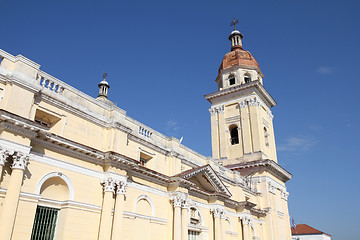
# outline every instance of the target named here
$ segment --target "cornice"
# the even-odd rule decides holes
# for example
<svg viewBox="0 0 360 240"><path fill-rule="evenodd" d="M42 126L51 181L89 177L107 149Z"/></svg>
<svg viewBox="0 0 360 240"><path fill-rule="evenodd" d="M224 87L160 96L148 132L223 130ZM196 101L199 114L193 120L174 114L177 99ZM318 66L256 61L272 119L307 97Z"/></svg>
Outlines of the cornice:
<svg viewBox="0 0 360 240"><path fill-rule="evenodd" d="M58 108L62 109L75 115L78 116L103 127L108 127L111 125L107 122L109 122L107 118L101 115L94 112L90 113L88 109L83 109L79 106L77 107L73 107L72 105L65 103L65 99L59 100L64 97L57 96L57 98L55 98L46 94L42 93L41 96L41 101L43 101L52 105Z"/></svg>
<svg viewBox="0 0 360 240"><path fill-rule="evenodd" d="M134 134L130 133L129 135L129 139L130 139L147 147L153 150L161 153L165 155L169 155L171 151L164 148L156 145L147 140L143 140L145 139L139 137Z"/></svg>
<svg viewBox="0 0 360 240"><path fill-rule="evenodd" d="M210 165L206 165L197 169L191 170L193 171L188 171L182 174L176 175L179 176L180 176L185 179L189 179L188 180L194 176L199 174L202 173L208 178L210 183L215 189L218 193L221 193L229 197L232 195L227 188L223 183L220 178L212 168Z"/></svg>
<svg viewBox="0 0 360 240"><path fill-rule="evenodd" d="M212 100L223 96L235 93L251 88L256 88L263 96L268 102L271 107L275 106L276 102L263 86L260 82L261 81L258 80L239 85L229 88L223 89L223 90L208 94L204 96L209 102L212 102Z"/></svg>
<svg viewBox="0 0 360 240"><path fill-rule="evenodd" d="M4 110L0 110L0 128L5 129L8 131L30 138L32 138L36 137L39 133L43 133L44 134L48 132L49 128L41 125L33 121L24 118Z"/></svg>
<svg viewBox="0 0 360 240"><path fill-rule="evenodd" d="M25 63L25 64L30 66L36 69L39 69L41 65L21 55L14 56L1 49L0 50L0 56L1 56L8 59L13 62L19 61Z"/></svg>
<svg viewBox="0 0 360 240"><path fill-rule="evenodd" d="M32 142L36 144L66 155L81 159L86 161L102 165L104 164L104 154L101 154L94 149L85 146L81 147L68 140L66 140L60 141L56 139L52 139L51 137L46 137L42 136L42 137L32 139Z"/></svg>
<svg viewBox="0 0 360 240"><path fill-rule="evenodd" d="M248 162L241 163L227 166L226 167L232 170L239 170L249 168L256 168L263 167L277 176L285 182L291 179L292 178L292 174L287 171L278 164L272 160L267 159L265 160L259 160Z"/></svg>

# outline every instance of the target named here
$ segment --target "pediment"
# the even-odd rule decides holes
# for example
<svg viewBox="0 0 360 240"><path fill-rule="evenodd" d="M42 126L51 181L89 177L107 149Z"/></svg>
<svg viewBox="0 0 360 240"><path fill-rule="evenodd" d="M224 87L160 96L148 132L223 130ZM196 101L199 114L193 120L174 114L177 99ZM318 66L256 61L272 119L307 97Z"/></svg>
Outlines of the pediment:
<svg viewBox="0 0 360 240"><path fill-rule="evenodd" d="M201 167L189 170L179 174L177 176L181 177L192 182L196 185L196 187L206 192L211 193L217 193L224 194L230 196L232 196L230 192L222 181L210 165L206 165Z"/></svg>

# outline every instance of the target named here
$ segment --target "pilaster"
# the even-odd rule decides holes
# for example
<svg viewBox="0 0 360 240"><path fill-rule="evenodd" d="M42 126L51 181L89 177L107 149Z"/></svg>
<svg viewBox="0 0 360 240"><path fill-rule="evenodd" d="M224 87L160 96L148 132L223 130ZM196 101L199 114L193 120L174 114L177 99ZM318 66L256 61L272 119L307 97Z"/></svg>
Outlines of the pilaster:
<svg viewBox="0 0 360 240"><path fill-rule="evenodd" d="M13 163L11 164L12 171L8 187L4 201L2 206L2 210L0 214L0 233L1 239L6 240L10 240L11 238L18 206L19 198L20 193L23 179L24 172L29 162L29 156L23 153L19 152L15 152L12 156Z"/></svg>
<svg viewBox="0 0 360 240"><path fill-rule="evenodd" d="M126 181L119 180L117 181L116 182L116 197L114 215L112 232L112 236L111 239L113 240L122 239L122 229L123 221L124 199L127 187L127 185Z"/></svg>
<svg viewBox="0 0 360 240"><path fill-rule="evenodd" d="M187 229L188 227L187 217L188 213L187 214L188 208L188 198L186 194L182 192L174 192L171 196L171 200L173 203L174 210L173 235L173 240L183 240L187 239L188 233ZM185 234L185 230L186 228L186 232Z"/></svg>
<svg viewBox="0 0 360 240"><path fill-rule="evenodd" d="M181 216L182 222L181 221L182 236L181 240L188 240L188 215L189 203L188 199L185 199L182 203L181 209L182 208L181 212Z"/></svg>
<svg viewBox="0 0 360 240"><path fill-rule="evenodd" d="M11 153L7 150L3 148L0 147L0 182L2 178L2 175L3 169L6 163L7 159L10 155Z"/></svg>
<svg viewBox="0 0 360 240"><path fill-rule="evenodd" d="M219 207L215 208L214 208L211 210L213 214L214 220L214 228L215 232L214 236L214 240L221 240L223 233L222 235L223 230L221 222L221 219L224 218L224 209Z"/></svg>
<svg viewBox="0 0 360 240"><path fill-rule="evenodd" d="M241 217L242 223L242 225L244 233L244 240L252 239L251 228L251 219L247 216L243 216Z"/></svg>
<svg viewBox="0 0 360 240"><path fill-rule="evenodd" d="M100 224L99 235L98 239L101 240L109 240L111 237L112 219L111 215L113 206L114 206L114 200L113 196L115 189L116 184L114 180L110 177L109 177L100 182L102 183L104 192L103 197L103 202L101 215Z"/></svg>

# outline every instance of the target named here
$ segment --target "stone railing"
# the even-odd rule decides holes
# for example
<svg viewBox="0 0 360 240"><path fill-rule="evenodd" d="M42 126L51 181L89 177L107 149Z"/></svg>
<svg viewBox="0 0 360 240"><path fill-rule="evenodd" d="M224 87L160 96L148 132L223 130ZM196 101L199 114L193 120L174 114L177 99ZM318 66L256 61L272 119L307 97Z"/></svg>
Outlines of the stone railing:
<svg viewBox="0 0 360 240"><path fill-rule="evenodd" d="M149 138L151 138L152 132L151 132L148 130L140 126L139 127L139 134Z"/></svg>
<svg viewBox="0 0 360 240"><path fill-rule="evenodd" d="M46 88L56 93L61 93L64 89L62 82L54 77L51 76L41 71L39 71L37 76L37 80L38 84L45 88Z"/></svg>

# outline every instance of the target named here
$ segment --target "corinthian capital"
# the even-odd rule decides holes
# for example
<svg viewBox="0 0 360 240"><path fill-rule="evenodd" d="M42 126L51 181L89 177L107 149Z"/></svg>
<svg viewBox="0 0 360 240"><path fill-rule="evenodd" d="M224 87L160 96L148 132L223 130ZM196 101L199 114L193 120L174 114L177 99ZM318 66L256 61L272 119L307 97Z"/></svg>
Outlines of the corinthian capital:
<svg viewBox="0 0 360 240"><path fill-rule="evenodd" d="M213 213L214 218L223 218L225 214L225 212L223 208L214 208L210 211Z"/></svg>
<svg viewBox="0 0 360 240"><path fill-rule="evenodd" d="M225 107L224 105L220 105L222 106L213 107L209 109L209 111L211 115L216 115L214 114L220 113L218 114L224 113Z"/></svg>
<svg viewBox="0 0 360 240"><path fill-rule="evenodd" d="M104 192L113 192L113 194L115 189L116 183L110 176L109 178L107 178L101 181L101 183L103 186Z"/></svg>
<svg viewBox="0 0 360 240"><path fill-rule="evenodd" d="M12 155L13 161L11 168L14 169L16 169L25 170L29 162L29 156L24 154L25 153L18 152L16 152Z"/></svg>
<svg viewBox="0 0 360 240"><path fill-rule="evenodd" d="M0 147L0 166L4 166L7 160L7 159L11 153L7 150L4 149Z"/></svg>
<svg viewBox="0 0 360 240"><path fill-rule="evenodd" d="M247 216L243 216L239 219L241 219L244 225L251 225L251 218Z"/></svg>
<svg viewBox="0 0 360 240"><path fill-rule="evenodd" d="M171 195L171 199L173 203L174 207L185 207L186 204L186 207L188 203L188 199L185 193L179 192L175 192Z"/></svg>
<svg viewBox="0 0 360 240"><path fill-rule="evenodd" d="M124 181L118 180L116 183L116 194L120 194L125 195L127 187L127 183Z"/></svg>

